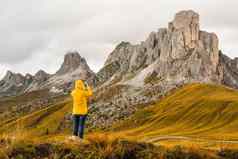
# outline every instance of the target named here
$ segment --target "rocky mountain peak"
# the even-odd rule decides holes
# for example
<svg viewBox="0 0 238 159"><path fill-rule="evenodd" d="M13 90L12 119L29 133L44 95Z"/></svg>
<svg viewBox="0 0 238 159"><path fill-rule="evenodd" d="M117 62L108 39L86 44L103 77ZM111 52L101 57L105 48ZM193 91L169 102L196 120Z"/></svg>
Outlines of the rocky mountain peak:
<svg viewBox="0 0 238 159"><path fill-rule="evenodd" d="M86 80L93 85L95 77L95 73L90 69L85 59L79 55L79 53L75 51L72 52L69 52L65 55L63 64L61 66L59 70L54 74L49 74L43 70L39 70L34 76L30 74L27 74L24 76L18 73L14 73L10 71L7 71L6 75L4 77L0 82L0 98L1 96L16 95L22 93L30 92L32 91L44 89L50 89L54 87L61 90L70 89L71 87L71 83L74 81L79 79Z"/></svg>
<svg viewBox="0 0 238 159"><path fill-rule="evenodd" d="M3 78L4 81L6 81L10 79L11 79L12 76L14 76L14 73L9 70L8 70Z"/></svg>
<svg viewBox="0 0 238 159"><path fill-rule="evenodd" d="M121 42L116 46L114 51L110 54L106 61L104 65L105 66L112 63L116 61L125 60L125 59L129 59L131 57L129 57L131 53L131 48L134 46L132 45L128 42L123 41ZM124 61L120 61L122 62Z"/></svg>
<svg viewBox="0 0 238 159"><path fill-rule="evenodd" d="M24 78L24 76L19 73L14 73L10 71L7 71L7 72L4 78L2 79L5 81L15 81L16 83L21 82Z"/></svg>
<svg viewBox="0 0 238 159"><path fill-rule="evenodd" d="M56 72L57 75L61 75L63 74L72 72L76 70L79 66L83 68L87 69L89 68L85 59L81 57L79 53L75 51L73 52L69 52L65 55L63 64L62 64L60 69Z"/></svg>
<svg viewBox="0 0 238 159"><path fill-rule="evenodd" d="M6 75L4 76L3 81L10 82L8 83L18 84L24 82L24 76L19 73L14 73L10 71L7 71Z"/></svg>
<svg viewBox="0 0 238 159"><path fill-rule="evenodd" d="M43 81L47 80L50 75L44 71L42 70L40 70L35 74L34 79L35 80L39 81Z"/></svg>
<svg viewBox="0 0 238 159"><path fill-rule="evenodd" d="M168 23L168 28L162 28L155 32L151 32L147 39L140 44L132 45L129 43L122 43L117 46L108 57L104 66L105 67L98 72L99 81L114 81L115 77L119 81L125 81L129 79L131 80L130 84L134 84L138 83L142 86L146 77L152 73L157 76L156 79L163 79L162 81L164 86L181 83L196 82L207 82L221 83L221 73L218 73L219 55L219 46L217 34L200 31L199 14L191 10L186 10L176 13L172 21ZM106 73L110 70L110 74Z"/></svg>
<svg viewBox="0 0 238 159"><path fill-rule="evenodd" d="M185 47L189 48L193 48L197 46L196 45L199 39L199 33L200 29L199 22L199 14L191 10L186 10L188 11L181 11L176 14L173 21L169 23L169 30L172 31L181 31L183 35L183 38Z"/></svg>
<svg viewBox="0 0 238 159"><path fill-rule="evenodd" d="M129 45L131 45L131 43L129 42L123 41L119 43L116 47L116 49L120 49Z"/></svg>
<svg viewBox="0 0 238 159"><path fill-rule="evenodd" d="M32 78L33 76L29 73L28 72L25 76L25 78Z"/></svg>
<svg viewBox="0 0 238 159"><path fill-rule="evenodd" d="M195 12L192 10L184 10L186 11L181 11L176 14L172 22L169 23L168 31L171 36L172 34L171 41L171 55L170 57L174 59L181 58L187 55L193 50L195 50L199 52L203 52L203 54L207 54L209 57L212 63L214 71L215 70L216 70L219 60L219 44L218 37L213 33L209 33L205 31L201 31L200 28L199 18L199 14ZM167 56L169 54L163 55L165 54L162 54L162 58Z"/></svg>

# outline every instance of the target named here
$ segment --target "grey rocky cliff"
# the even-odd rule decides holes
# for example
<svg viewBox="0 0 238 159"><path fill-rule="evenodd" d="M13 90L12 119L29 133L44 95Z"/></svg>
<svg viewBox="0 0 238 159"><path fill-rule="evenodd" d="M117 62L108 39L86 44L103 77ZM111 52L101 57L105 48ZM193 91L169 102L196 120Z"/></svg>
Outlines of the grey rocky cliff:
<svg viewBox="0 0 238 159"><path fill-rule="evenodd" d="M179 40L181 43L179 44L182 44L183 48L187 49L191 49L196 47L198 43L199 39L199 33L200 29L199 22L199 15L193 11L191 10L187 11L182 11L176 14L174 20L170 23L169 24L169 31L178 33ZM175 41L175 45L176 43L178 41ZM177 54L176 52L175 54Z"/></svg>
<svg viewBox="0 0 238 159"><path fill-rule="evenodd" d="M98 75L102 81L110 81L116 76L121 82L126 81L133 81L126 84L139 83L143 84L143 80L152 73L156 74L157 78L161 80L160 83L164 85L183 83L196 82L221 83L222 78L219 72L221 70L218 68L219 58L218 38L214 33L210 33L200 30L199 19L199 15L191 10L186 11L182 11L176 14L173 21L168 24L168 28L162 28L157 31L159 32L152 32L146 40L140 44L136 45L133 45L127 42L122 42L109 56L104 66ZM102 77L103 70L111 65L115 65L116 62L117 66L112 74Z"/></svg>

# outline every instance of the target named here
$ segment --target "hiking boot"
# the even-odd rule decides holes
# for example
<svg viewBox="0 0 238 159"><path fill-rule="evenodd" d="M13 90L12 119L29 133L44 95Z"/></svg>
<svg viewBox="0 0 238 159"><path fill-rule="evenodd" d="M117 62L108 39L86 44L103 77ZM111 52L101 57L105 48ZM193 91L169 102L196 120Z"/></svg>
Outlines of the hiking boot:
<svg viewBox="0 0 238 159"><path fill-rule="evenodd" d="M74 140L74 141L78 140L78 137L76 136L70 136L69 138L70 140Z"/></svg>

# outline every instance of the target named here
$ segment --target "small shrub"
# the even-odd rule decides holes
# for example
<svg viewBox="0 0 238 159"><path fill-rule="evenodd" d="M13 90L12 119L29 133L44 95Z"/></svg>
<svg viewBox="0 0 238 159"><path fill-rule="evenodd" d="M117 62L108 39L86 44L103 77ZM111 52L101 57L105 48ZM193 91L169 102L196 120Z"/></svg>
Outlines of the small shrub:
<svg viewBox="0 0 238 159"><path fill-rule="evenodd" d="M163 158L166 159L205 159L202 157L197 153L190 151L185 151L185 149L183 149L183 148L179 146L175 146L172 150L167 150L166 153L165 153Z"/></svg>

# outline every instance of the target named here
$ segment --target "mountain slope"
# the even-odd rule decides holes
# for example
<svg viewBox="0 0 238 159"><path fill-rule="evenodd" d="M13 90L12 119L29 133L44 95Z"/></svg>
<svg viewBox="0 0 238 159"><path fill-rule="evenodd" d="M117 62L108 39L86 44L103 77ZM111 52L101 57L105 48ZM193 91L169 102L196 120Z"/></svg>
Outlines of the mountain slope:
<svg viewBox="0 0 238 159"><path fill-rule="evenodd" d="M159 136L169 135L178 136L184 136L221 139L231 139L236 140L238 137L238 99L238 91L228 88L222 86L201 84L191 84L193 85L188 85L171 93L156 104L148 107L139 111L129 119L115 126L115 129L123 131L128 135L132 136L136 136L139 138L155 138Z"/></svg>

